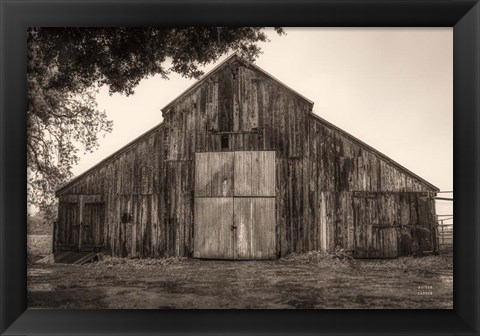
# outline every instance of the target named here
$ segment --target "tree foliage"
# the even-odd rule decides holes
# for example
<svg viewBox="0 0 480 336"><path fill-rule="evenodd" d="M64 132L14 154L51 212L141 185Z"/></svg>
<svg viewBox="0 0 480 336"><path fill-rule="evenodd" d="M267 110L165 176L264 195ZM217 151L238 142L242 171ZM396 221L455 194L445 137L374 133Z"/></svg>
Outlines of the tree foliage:
<svg viewBox="0 0 480 336"><path fill-rule="evenodd" d="M98 145L98 136L112 131L112 122L108 120L105 112L99 111L95 102L95 94L99 87L106 85L111 93L132 94L137 84L146 77L160 75L167 80L170 73L175 72L189 78L197 78L202 74L201 67L232 51L237 52L246 59L253 61L261 52L258 43L269 41L262 27L242 27L238 28L220 27L186 27L182 28L31 28L28 32L28 58L27 71L28 93L27 128L28 202L36 205L48 215L53 216L54 190L72 176L71 169L78 160L79 147L92 152ZM279 35L284 33L281 28L274 28Z"/></svg>

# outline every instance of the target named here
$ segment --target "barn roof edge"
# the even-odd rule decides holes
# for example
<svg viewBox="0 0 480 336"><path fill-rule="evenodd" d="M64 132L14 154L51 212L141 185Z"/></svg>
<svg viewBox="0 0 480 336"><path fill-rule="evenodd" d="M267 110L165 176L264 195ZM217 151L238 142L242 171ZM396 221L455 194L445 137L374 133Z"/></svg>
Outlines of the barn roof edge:
<svg viewBox="0 0 480 336"><path fill-rule="evenodd" d="M161 109L159 109L163 112L174 104L175 102L191 92L207 79L224 66L233 60L237 60L249 66L262 73L293 93L301 98L313 106L314 102L296 91L287 85L282 82L272 75L263 69L253 63L248 61L243 58L237 53L234 53L218 64L212 69L200 77L196 82L191 85Z"/></svg>
<svg viewBox="0 0 480 336"><path fill-rule="evenodd" d="M402 165L381 152L373 147L367 144L361 140L349 133L312 112L310 114L313 118L338 132L359 144L393 165L401 170L405 173L420 181L435 191L439 193L440 189L434 185L411 171Z"/></svg>
<svg viewBox="0 0 480 336"><path fill-rule="evenodd" d="M86 176L94 170L101 166L112 159L120 155L126 151L132 146L139 140L153 132L162 128L164 125L163 120L162 122L138 136L117 150L100 161L82 173L59 186L55 191L55 196L59 196L59 192L75 182L80 179Z"/></svg>

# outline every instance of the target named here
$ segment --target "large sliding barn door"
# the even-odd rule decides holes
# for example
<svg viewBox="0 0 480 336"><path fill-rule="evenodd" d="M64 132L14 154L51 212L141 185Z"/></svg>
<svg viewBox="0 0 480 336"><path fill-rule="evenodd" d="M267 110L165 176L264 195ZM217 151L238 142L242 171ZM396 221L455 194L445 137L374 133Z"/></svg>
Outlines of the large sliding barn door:
<svg viewBox="0 0 480 336"><path fill-rule="evenodd" d="M196 160L195 191L195 209L194 216L195 220L194 235L194 256L199 258L232 259L234 255L232 230L233 232L233 174L234 152L213 152L211 153L196 153Z"/></svg>
<svg viewBox="0 0 480 336"><path fill-rule="evenodd" d="M228 152L196 153L194 253L194 257L205 258L232 259L268 259L275 258L275 152L259 151L249 152Z"/></svg>
<svg viewBox="0 0 480 336"><path fill-rule="evenodd" d="M235 152L234 177L234 215L235 239L235 259L271 259L275 257L275 152L271 151L255 151L253 152Z"/></svg>

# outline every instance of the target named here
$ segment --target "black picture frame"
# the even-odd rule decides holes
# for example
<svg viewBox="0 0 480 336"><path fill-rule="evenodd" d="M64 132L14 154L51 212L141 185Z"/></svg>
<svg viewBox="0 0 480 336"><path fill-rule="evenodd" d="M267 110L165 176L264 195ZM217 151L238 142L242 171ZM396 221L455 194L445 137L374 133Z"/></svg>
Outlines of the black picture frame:
<svg viewBox="0 0 480 336"><path fill-rule="evenodd" d="M473 0L396 0L316 1L312 0L258 1L205 1L135 1L131 0L109 1L59 1L55 0L21 1L0 0L1 30L0 48L1 56L0 173L1 295L0 332L4 335L67 335L208 334L230 335L235 334L312 334L479 335L479 329L479 205L479 182L480 4ZM26 310L26 116L26 28L30 26L176 26L180 25L275 26L365 26L453 27L454 41L454 184L455 188L454 293L454 310L448 310L164 310Z"/></svg>

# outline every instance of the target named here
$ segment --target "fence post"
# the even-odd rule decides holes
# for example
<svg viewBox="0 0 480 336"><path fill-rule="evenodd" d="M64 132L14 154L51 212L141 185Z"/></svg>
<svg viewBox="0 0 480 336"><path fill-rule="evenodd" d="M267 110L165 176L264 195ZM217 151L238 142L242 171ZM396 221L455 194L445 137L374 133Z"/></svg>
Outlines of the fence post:
<svg viewBox="0 0 480 336"><path fill-rule="evenodd" d="M444 225L443 227L444 222L443 220L439 221L441 222L441 234L442 240L442 244L443 246L445 242L444 241L445 237L444 236Z"/></svg>

